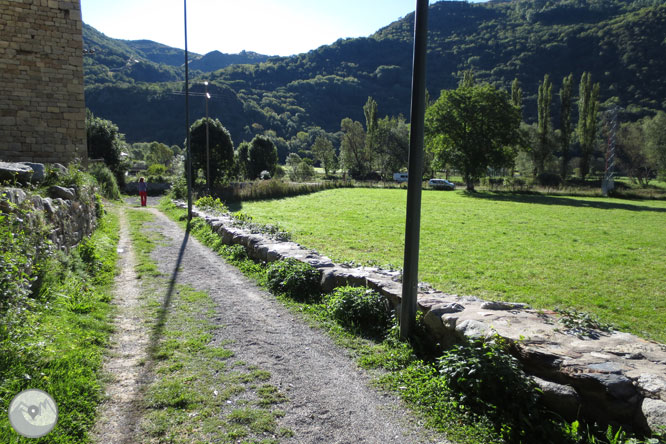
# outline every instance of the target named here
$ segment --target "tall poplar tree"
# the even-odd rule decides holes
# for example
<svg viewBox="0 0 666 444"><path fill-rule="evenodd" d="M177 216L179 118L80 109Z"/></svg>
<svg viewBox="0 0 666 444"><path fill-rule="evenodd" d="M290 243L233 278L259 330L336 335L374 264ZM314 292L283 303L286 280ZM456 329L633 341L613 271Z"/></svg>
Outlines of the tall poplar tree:
<svg viewBox="0 0 666 444"><path fill-rule="evenodd" d="M551 113L552 91L552 83L547 73L538 89L538 136L537 145L533 151L533 157L536 175L544 173L546 160L550 156L552 149L549 139L551 128Z"/></svg>
<svg viewBox="0 0 666 444"><path fill-rule="evenodd" d="M573 79L573 74L570 74L563 78L562 86L559 92L560 100L560 148L561 154L560 175L563 181L566 179L568 171L568 164L570 157L569 151L572 131L571 116L572 101L571 99Z"/></svg>
<svg viewBox="0 0 666 444"><path fill-rule="evenodd" d="M515 78L512 83L511 88L511 103L516 107L522 112L522 90L519 85L519 82L517 78Z"/></svg>
<svg viewBox="0 0 666 444"><path fill-rule="evenodd" d="M590 73L584 72L581 78L579 89L579 100L578 104L579 118L577 132L581 152L580 165L580 174L582 179L586 178L590 171L591 158L593 153L595 141L597 133L597 118L599 87L598 83L592 86Z"/></svg>

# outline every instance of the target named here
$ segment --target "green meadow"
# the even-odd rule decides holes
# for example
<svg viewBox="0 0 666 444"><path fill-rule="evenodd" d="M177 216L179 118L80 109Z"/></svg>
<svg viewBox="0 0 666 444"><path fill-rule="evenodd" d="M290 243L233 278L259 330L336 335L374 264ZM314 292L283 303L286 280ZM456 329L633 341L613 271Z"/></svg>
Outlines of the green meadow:
<svg viewBox="0 0 666 444"><path fill-rule="evenodd" d="M419 278L444 292L482 297L487 299L525 302L539 309L575 309L596 314L601 321L612 323L616 328L665 343L666 337L666 202L520 194L448 192L423 190L422 206ZM276 223L292 233L293 240L330 257L336 262L351 261L368 264L401 266L403 261L406 191L398 189L336 189L293 198L243 203L241 211L264 223Z"/></svg>

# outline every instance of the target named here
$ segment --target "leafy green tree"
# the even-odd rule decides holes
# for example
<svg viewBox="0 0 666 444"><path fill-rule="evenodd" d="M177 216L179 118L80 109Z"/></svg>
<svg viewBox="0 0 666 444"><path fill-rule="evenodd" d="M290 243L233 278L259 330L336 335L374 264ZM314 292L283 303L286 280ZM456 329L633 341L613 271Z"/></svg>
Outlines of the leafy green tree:
<svg viewBox="0 0 666 444"><path fill-rule="evenodd" d="M239 145L235 155L235 160L237 172L238 175L243 178L249 178L249 154L250 142L243 142Z"/></svg>
<svg viewBox="0 0 666 444"><path fill-rule="evenodd" d="M377 150L378 142L378 114L377 116L378 108L377 102L372 97L368 97L367 101L363 108L366 121L366 137L365 146L369 153L373 153Z"/></svg>
<svg viewBox="0 0 666 444"><path fill-rule="evenodd" d="M349 118L346 118L341 121L341 129L343 133L340 152L340 161L343 168L348 171L351 177L359 179L367 176L370 171L371 165L371 157L365 145L366 135L361 123L357 121L353 121Z"/></svg>
<svg viewBox="0 0 666 444"><path fill-rule="evenodd" d="M645 135L646 146L645 144L646 155L653 168L659 172L659 176L666 181L666 113L662 111L658 111L654 117L650 119L646 119L643 124L643 128Z"/></svg>
<svg viewBox="0 0 666 444"><path fill-rule="evenodd" d="M295 177L296 173L296 169L299 164L300 164L302 160L301 157L297 154L295 153L291 153L287 156L286 161L286 165L291 171L291 172L290 176Z"/></svg>
<svg viewBox="0 0 666 444"><path fill-rule="evenodd" d="M390 118L387 116L378 121L376 133L377 146L375 150L374 162L377 169L385 180L391 178L393 173L407 167L409 152L409 135L410 129L403 116L395 117Z"/></svg>
<svg viewBox="0 0 666 444"><path fill-rule="evenodd" d="M511 88L511 101L512 105L516 107L522 111L522 100L523 100L522 96L523 92L519 85L519 82L517 78L515 78L512 83Z"/></svg>
<svg viewBox="0 0 666 444"><path fill-rule="evenodd" d="M315 159L319 161L324 169L326 177L330 175L328 174L338 168L338 161L333 143L328 138L318 135L312 148L312 152Z"/></svg>
<svg viewBox="0 0 666 444"><path fill-rule="evenodd" d="M102 119L95 116L87 109L86 118L87 150L89 159L103 159L105 163L114 174L117 180L120 185L124 184L124 174L125 168L122 162L121 154L126 145L123 134L119 133L118 126L109 120Z"/></svg>
<svg viewBox="0 0 666 444"><path fill-rule="evenodd" d="M551 122L552 83L547 73L544 78L538 89L538 140L532 151L535 167L535 173L538 175L545 173L545 165L547 160L552 154L552 146L550 142Z"/></svg>
<svg viewBox="0 0 666 444"><path fill-rule="evenodd" d="M520 141L519 129L520 121L520 110L511 104L507 93L499 90L488 84L467 86L464 82L455 90L443 90L440 97L426 112L426 148L434 154L435 161L441 162L445 160L461 171L468 190L474 191L474 181L483 176L489 167L504 167L512 164L516 154L514 150L506 147L518 145Z"/></svg>
<svg viewBox="0 0 666 444"><path fill-rule="evenodd" d="M581 78L579 89L579 100L578 104L579 118L577 130L581 153L580 162L580 170L581 178L584 180L590 171L590 165L595 145L597 134L597 118L599 89L600 89L598 82L592 86L591 80L591 76L588 72L584 72Z"/></svg>
<svg viewBox="0 0 666 444"><path fill-rule="evenodd" d="M173 160L174 154L171 148L164 144L157 142L152 142L149 147L148 153L146 157L146 160L149 166L155 164L160 164L168 167Z"/></svg>
<svg viewBox="0 0 666 444"><path fill-rule="evenodd" d="M214 185L220 183L232 176L234 164L234 148L230 133L222 124L218 119L208 119L209 134L210 185ZM206 119L202 118L194 122L190 128L191 133L192 169L195 178L198 170L202 169L204 177L208 180L207 173L206 132Z"/></svg>
<svg viewBox="0 0 666 444"><path fill-rule="evenodd" d="M568 172L568 165L570 158L570 146L572 130L571 114L572 104L572 96L573 74L570 74L563 78L562 86L559 92L560 100L560 133L559 142L561 155L560 158L560 175L563 181L566 179Z"/></svg>
<svg viewBox="0 0 666 444"><path fill-rule="evenodd" d="M644 126L641 122L634 122L632 123L623 123L617 133L616 154L620 168L631 178L643 186L647 185L650 177L655 173L647 154Z"/></svg>
<svg viewBox="0 0 666 444"><path fill-rule="evenodd" d="M268 171L272 177L275 172L278 162L278 154L276 146L274 144L268 137L257 135L252 139L248 152L248 177L251 179L259 178L260 173L263 171Z"/></svg>

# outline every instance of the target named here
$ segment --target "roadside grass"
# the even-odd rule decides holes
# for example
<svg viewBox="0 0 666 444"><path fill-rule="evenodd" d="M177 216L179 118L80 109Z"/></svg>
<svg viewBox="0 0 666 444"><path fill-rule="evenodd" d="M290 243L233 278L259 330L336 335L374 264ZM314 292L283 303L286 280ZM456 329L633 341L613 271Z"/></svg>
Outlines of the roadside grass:
<svg viewBox="0 0 666 444"><path fill-rule="evenodd" d="M136 252L137 268L141 273L141 284L143 303L142 311L151 332L148 361L144 365L144 372L153 380L145 390L143 401L144 408L141 425L144 435L136 440L147 443L158 442L181 443L209 442L232 443L240 442L269 444L278 442L279 437L291 435L290 431L279 426L278 419L284 414L278 407L288 401L270 382L271 374L262 369L234 360L234 353L227 348L228 343L215 341L216 333L225 326L215 324L215 304L208 294L177 284L169 291L171 277L161 274L151 256L153 249L164 242L162 236L151 227L154 217L145 211L128 210L132 240Z"/></svg>
<svg viewBox="0 0 666 444"><path fill-rule="evenodd" d="M110 301L116 272L118 233L117 208L111 204L106 207L110 211L101 219L95 233L68 254L61 252L55 254L43 267L45 271L39 295L30 299L22 314L12 320L13 315L5 314L0 326L0 400L2 411L6 412L13 397L23 390L30 388L45 390L55 399L58 409L58 422L52 432L40 439L21 438L11 427L6 414L0 414L0 443L87 443L87 432L94 423L97 406L104 396L101 370L104 353L112 328Z"/></svg>
<svg viewBox="0 0 666 444"><path fill-rule="evenodd" d="M548 309L563 308L593 313L604 322L646 338L666 342L666 253L666 202L484 192L468 193L463 191L447 192L424 190L422 201L420 261L419 278L444 292L479 296L487 299L525 302L536 308ZM337 262L355 261L363 264L400 267L403 256L406 192L395 189L355 189L330 190L310 195L276 200L242 203L242 211L261 223L278 224L291 233L294 241L327 255Z"/></svg>

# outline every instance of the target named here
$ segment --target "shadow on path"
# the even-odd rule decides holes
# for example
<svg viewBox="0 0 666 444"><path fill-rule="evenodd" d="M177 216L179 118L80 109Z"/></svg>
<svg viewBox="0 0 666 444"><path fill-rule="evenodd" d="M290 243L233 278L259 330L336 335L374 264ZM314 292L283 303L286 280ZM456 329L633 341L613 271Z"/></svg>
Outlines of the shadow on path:
<svg viewBox="0 0 666 444"><path fill-rule="evenodd" d="M531 194L504 193L498 192L465 192L462 196L478 199L546 205L554 205L607 210L623 210L639 212L657 212L666 213L666 208L631 204L629 203L611 202L599 199L589 199L577 197L562 197L549 195Z"/></svg>

